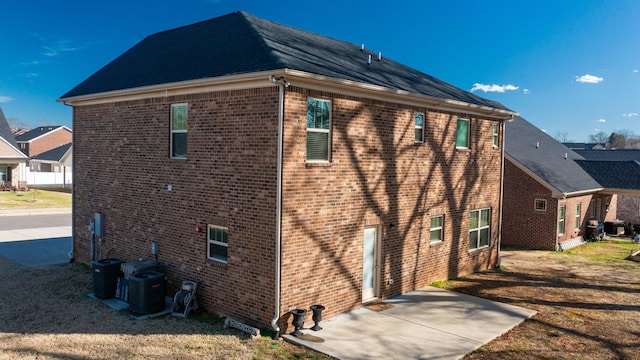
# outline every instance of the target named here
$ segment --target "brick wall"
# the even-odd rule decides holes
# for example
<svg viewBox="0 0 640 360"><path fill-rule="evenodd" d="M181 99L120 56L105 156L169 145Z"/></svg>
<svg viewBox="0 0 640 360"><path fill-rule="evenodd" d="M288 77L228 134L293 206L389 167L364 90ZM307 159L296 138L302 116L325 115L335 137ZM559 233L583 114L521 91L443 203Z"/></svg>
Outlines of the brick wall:
<svg viewBox="0 0 640 360"><path fill-rule="evenodd" d="M76 260L86 263L89 259L89 235L87 227L95 212L104 212L105 232L102 256L134 261L140 258L152 259L151 241L158 242L160 269L168 275L168 294L174 295L183 280L199 280L199 301L206 310L238 318L251 323L264 325L273 317L274 265L278 91L273 87L264 89L229 91L78 107L74 107L74 248ZM170 160L170 108L172 103L189 103L187 160ZM229 262L224 264L207 259L207 224L229 227ZM172 191L168 191L167 184L172 184ZM195 232L197 227L202 228L202 233Z"/></svg>
<svg viewBox="0 0 640 360"><path fill-rule="evenodd" d="M32 157L42 153L72 142L72 133L68 130L64 128L58 128L34 140L27 144L26 151L29 157Z"/></svg>
<svg viewBox="0 0 640 360"><path fill-rule="evenodd" d="M281 313L318 303L327 306L326 317L361 306L363 233L366 226L377 226L380 234L380 297L387 297L422 287L435 280L446 279L491 267L495 263L498 225L501 149L491 146L491 120L471 119L471 150L455 150L456 119L460 114L437 112L427 109L307 90L291 86L286 92L284 140ZM274 87L257 90L241 90L74 107L74 242L76 260L89 262L89 235L87 227L95 212L105 213L105 234L102 257L117 257L129 261L150 257L151 241L158 241L161 268L169 277L169 294L176 292L182 280L199 280L200 303L206 310L232 316L255 325L267 326L273 315L278 90ZM332 99L332 160L330 164L306 163L306 96ZM171 103L189 103L188 144L187 160L169 160L169 124ZM491 207L491 246L469 252L469 210ZM222 264L206 259L206 224L229 227L229 264ZM429 242L430 215L444 214L444 241L435 245ZM414 143L414 111L426 112L425 144Z"/></svg>
<svg viewBox="0 0 640 360"><path fill-rule="evenodd" d="M635 224L640 224L640 196L628 195L618 195L617 208L617 217L621 220Z"/></svg>
<svg viewBox="0 0 640 360"><path fill-rule="evenodd" d="M490 267L495 263L498 223L501 149L491 147L491 120L471 120L471 150L455 150L456 120L460 114L437 112L424 108L407 106L291 87L286 96L284 191L283 208L283 231L282 302L283 311L307 307L316 303L324 304L328 316L362 306L362 269L364 228L377 225L380 236L379 266L380 296L385 298L425 286L435 280L451 278ZM332 100L332 162L319 164L305 162L307 96ZM492 208L491 247L470 252L468 242L470 209ZM429 240L430 215L444 214L444 242L432 245ZM425 143L414 143L414 115L416 111L425 113Z"/></svg>
<svg viewBox="0 0 640 360"><path fill-rule="evenodd" d="M550 250L556 250L556 225L558 200L551 196L551 191L532 178L513 164L508 159L505 163L504 186L503 219L501 244L524 248ZM534 211L534 204L536 199L546 200L547 204L546 211Z"/></svg>

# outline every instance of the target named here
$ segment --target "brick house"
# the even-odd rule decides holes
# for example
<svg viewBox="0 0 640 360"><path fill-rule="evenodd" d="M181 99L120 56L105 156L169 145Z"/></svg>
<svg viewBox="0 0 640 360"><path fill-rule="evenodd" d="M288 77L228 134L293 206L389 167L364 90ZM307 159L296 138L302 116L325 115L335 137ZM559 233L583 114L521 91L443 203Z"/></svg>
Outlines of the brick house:
<svg viewBox="0 0 640 360"><path fill-rule="evenodd" d="M584 166L591 166L596 169L602 178L600 181L608 183L615 181L617 189L612 190L617 194L617 218L625 222L629 222L633 224L640 224L640 196L639 192L640 188L638 172L638 164L640 164L640 149L584 149L575 151L589 162L579 162ZM606 178L607 174L612 176Z"/></svg>
<svg viewBox="0 0 640 360"><path fill-rule="evenodd" d="M86 263L91 259L88 226L96 211L104 214L105 232L101 254L129 261L150 256L151 241L157 242L160 268L169 278L169 293L175 292L183 279L199 281L199 303L207 310L260 326L277 325L291 309L325 304L327 317L360 307L367 301L405 293L439 279L446 279L495 266L498 254L503 122L516 114L501 105L472 94L356 45L299 30L239 12L206 21L151 35L62 96L60 100L73 106L74 135L73 230L75 260Z"/></svg>
<svg viewBox="0 0 640 360"><path fill-rule="evenodd" d="M629 177L624 177L603 164L589 160L554 139L521 117L517 117L506 124L503 219L501 244L519 247L546 250L564 250L582 244L585 240L588 220L595 219L607 222L616 220L619 203L619 194L640 192L639 180L633 180L634 174L640 175L640 168L637 163Z"/></svg>
<svg viewBox="0 0 640 360"><path fill-rule="evenodd" d="M0 190L11 189L18 186L19 182L24 180L23 176L25 172L25 165L27 161L27 156L23 154L20 150L4 114L0 107Z"/></svg>
<svg viewBox="0 0 640 360"><path fill-rule="evenodd" d="M63 145L71 143L72 139L72 130L65 126L56 125L58 126L41 126L30 130L20 135L15 136L15 139L22 152L30 158Z"/></svg>

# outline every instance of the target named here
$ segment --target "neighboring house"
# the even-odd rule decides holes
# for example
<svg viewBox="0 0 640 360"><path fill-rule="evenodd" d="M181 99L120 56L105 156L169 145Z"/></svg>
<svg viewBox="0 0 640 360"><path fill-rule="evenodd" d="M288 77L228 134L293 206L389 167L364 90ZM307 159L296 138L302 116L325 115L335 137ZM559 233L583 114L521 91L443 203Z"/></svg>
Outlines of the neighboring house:
<svg viewBox="0 0 640 360"><path fill-rule="evenodd" d="M617 220L618 194L626 193L639 194L638 180L634 181L617 173L610 173L613 167L586 160L577 152L560 143L521 117L517 117L511 122L506 124L503 219L502 228L502 244L532 249L555 250L564 250L582 244L587 236L588 220L599 220L605 222ZM640 172L639 167L632 169L632 175ZM605 152L601 150L588 150L595 152Z"/></svg>
<svg viewBox="0 0 640 360"><path fill-rule="evenodd" d="M29 162L29 168L27 178L30 185L45 186L60 186L65 187L71 185L72 181L72 144L69 143L35 156Z"/></svg>
<svg viewBox="0 0 640 360"><path fill-rule="evenodd" d="M23 180L23 175L25 171L25 165L27 161L27 156L20 151L3 112L0 107L0 190L3 190L17 188Z"/></svg>
<svg viewBox="0 0 640 360"><path fill-rule="evenodd" d="M65 126L40 126L20 135L15 136L15 139L21 151L30 158L31 158L42 153L72 142L72 130Z"/></svg>
<svg viewBox="0 0 640 360"><path fill-rule="evenodd" d="M503 161L503 121L518 115L499 104L453 86L355 44L340 41L236 12L221 17L149 36L61 97L60 101L74 106L74 179L74 223L74 257L85 264L91 260L89 224L97 211L104 215L104 237L97 245L104 255L130 261L151 257L152 241L157 244L159 267L169 278L169 294L178 290L182 280L198 280L199 302L206 310L261 326L275 326L292 309L323 303L327 317L359 307L365 302L396 295L425 286L434 280L452 278L495 266L498 257L501 172Z"/></svg>
<svg viewBox="0 0 640 360"><path fill-rule="evenodd" d="M65 172L65 166L69 166L72 152L72 144L68 143L55 148L32 157L29 163L30 170L33 172Z"/></svg>
<svg viewBox="0 0 640 360"><path fill-rule="evenodd" d="M635 177L636 168L640 162L640 149L616 149L614 150L576 150L576 152L588 160L603 163L599 166L615 167L615 172L611 171L600 171L604 175L609 174L614 178L602 181L609 181L614 180L619 182L623 182L624 189L618 190L617 205L617 216L620 220L634 224L640 224L640 196L634 191L629 191L629 188L633 188L640 189L635 182L639 177ZM610 164L612 162L617 164Z"/></svg>
<svg viewBox="0 0 640 360"><path fill-rule="evenodd" d="M564 145L573 150L583 149L596 150L601 150L606 148L606 144L602 143L563 143Z"/></svg>

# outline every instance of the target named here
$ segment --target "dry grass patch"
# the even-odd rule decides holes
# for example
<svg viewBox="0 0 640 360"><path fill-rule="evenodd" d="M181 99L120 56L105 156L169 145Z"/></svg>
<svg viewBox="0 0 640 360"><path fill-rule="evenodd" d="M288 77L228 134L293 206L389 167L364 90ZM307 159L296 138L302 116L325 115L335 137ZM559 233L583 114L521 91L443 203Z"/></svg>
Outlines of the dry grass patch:
<svg viewBox="0 0 640 360"><path fill-rule="evenodd" d="M640 264L625 259L636 244L608 241L596 243L590 243L565 253L534 251L503 251L503 266L501 270L478 273L446 283L450 289L464 293L536 310L537 315L464 358L466 359L640 359Z"/></svg>
<svg viewBox="0 0 640 360"><path fill-rule="evenodd" d="M328 359L323 355L280 341L275 341L265 336L253 340L233 329L223 329L223 320L202 314L194 319L183 319L170 316L140 321L131 318L87 296L92 286L91 273L84 265L70 264L37 268L26 268L0 256L0 281L2 285L0 307L0 359L212 359Z"/></svg>

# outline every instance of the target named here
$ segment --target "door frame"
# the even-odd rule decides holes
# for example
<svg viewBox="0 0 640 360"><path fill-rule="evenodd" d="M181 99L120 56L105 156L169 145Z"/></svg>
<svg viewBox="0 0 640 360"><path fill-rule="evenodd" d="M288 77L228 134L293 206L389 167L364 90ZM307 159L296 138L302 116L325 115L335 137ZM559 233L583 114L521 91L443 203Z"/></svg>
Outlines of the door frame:
<svg viewBox="0 0 640 360"><path fill-rule="evenodd" d="M372 296L365 297L364 290L364 284L361 293L361 298L363 303L369 302L379 297L380 291L380 260L381 226L378 224L374 225L369 225L364 227L362 234L363 263L362 270L362 278L364 282L364 239L365 233L368 229L372 229L375 231L374 246L373 250L374 252L373 256L374 260L373 269L373 292Z"/></svg>

